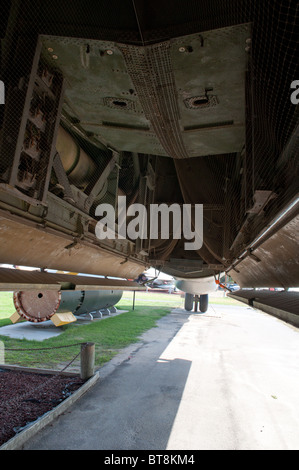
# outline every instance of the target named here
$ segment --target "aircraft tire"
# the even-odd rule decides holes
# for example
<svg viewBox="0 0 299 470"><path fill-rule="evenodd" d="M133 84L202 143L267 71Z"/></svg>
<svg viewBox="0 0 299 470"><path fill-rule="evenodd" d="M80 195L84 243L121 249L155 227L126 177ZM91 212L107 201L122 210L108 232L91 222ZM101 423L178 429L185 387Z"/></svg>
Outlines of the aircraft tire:
<svg viewBox="0 0 299 470"><path fill-rule="evenodd" d="M185 301L184 306L185 310L190 311L192 310L193 306L193 298L194 298L193 294L185 293Z"/></svg>
<svg viewBox="0 0 299 470"><path fill-rule="evenodd" d="M205 295L200 295L200 312L205 313L207 311L208 307L209 297L208 299L208 294L203 294Z"/></svg>

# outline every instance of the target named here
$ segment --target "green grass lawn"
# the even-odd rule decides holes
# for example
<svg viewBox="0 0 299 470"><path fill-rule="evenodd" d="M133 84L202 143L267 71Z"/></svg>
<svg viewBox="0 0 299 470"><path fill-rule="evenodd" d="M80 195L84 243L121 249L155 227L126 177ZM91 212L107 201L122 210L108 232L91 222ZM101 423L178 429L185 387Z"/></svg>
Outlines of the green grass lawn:
<svg viewBox="0 0 299 470"><path fill-rule="evenodd" d="M108 317L101 321L96 321L86 324L77 322L61 327L63 331L59 336L41 341L37 341L11 338L1 335L1 326L11 324L9 317L15 310L12 299L12 293L0 292L0 341L4 342L5 352L5 363L28 367L62 369L64 365L71 361L80 351L80 344L86 342L94 342L96 355L95 360L95 365L100 366L111 359L121 349L138 340L142 333L156 325L156 321L170 312L169 306L146 305L141 307L135 306L134 310L125 301L117 306L128 311L113 317ZM79 367L79 358L73 363ZM12 349L22 349L22 351L9 351ZM36 350L42 348L52 348L48 350Z"/></svg>
<svg viewBox="0 0 299 470"><path fill-rule="evenodd" d="M152 291L144 292L146 291L136 291L135 296L135 306L148 305L161 305L168 306L174 308L184 308L184 293L178 293L170 294L162 292ZM238 301L225 296L222 291L219 291L209 294L209 303L213 305L213 304L236 305L241 305ZM124 291L123 295L118 305L129 306L133 306L133 292L129 291Z"/></svg>
<svg viewBox="0 0 299 470"><path fill-rule="evenodd" d="M170 313L172 308L183 307L185 299L179 294L166 294L158 292L135 292L135 307L133 311L133 292L125 292L116 308L127 311L114 317L107 317L103 320L84 324L77 322L61 327L63 331L59 336L41 341L37 341L11 338L1 335L1 326L11 324L9 317L15 311L11 292L0 292L0 341L4 342L5 352L5 363L28 367L56 369L60 370L80 352L80 344L86 342L95 342L95 366L99 367L109 360L123 348L137 341L146 330L155 327L157 320ZM210 297L210 303L239 304L232 299L219 295ZM72 366L79 368L79 356ZM9 351L9 349L22 349L22 351ZM42 348L51 348L46 350L36 350Z"/></svg>
<svg viewBox="0 0 299 470"><path fill-rule="evenodd" d="M11 292L0 292L0 322L0 326L3 326L3 323L1 323L1 320L9 318L11 314L15 312L14 304L13 303L13 293Z"/></svg>
<svg viewBox="0 0 299 470"><path fill-rule="evenodd" d="M174 308L184 306L184 294L177 293L175 294L168 294L163 292L149 291L137 291L135 294L135 306L168 306ZM9 317L13 314L15 310L13 302L13 296L12 292L0 292L0 327L11 323ZM239 301L224 296L222 292L218 291L209 295L209 302L212 304L240 305ZM133 306L133 292L129 291L124 291L117 308L125 308Z"/></svg>

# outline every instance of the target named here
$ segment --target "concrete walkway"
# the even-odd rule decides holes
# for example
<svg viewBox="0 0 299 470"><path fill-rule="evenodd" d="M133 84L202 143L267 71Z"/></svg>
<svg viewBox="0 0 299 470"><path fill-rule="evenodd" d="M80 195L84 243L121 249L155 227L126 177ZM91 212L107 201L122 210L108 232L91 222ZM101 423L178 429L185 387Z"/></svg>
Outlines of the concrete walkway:
<svg viewBox="0 0 299 470"><path fill-rule="evenodd" d="M52 424L41 431L25 445L23 449L42 450L100 450L220 450L299 449L299 330L271 316L242 305L236 307L211 305L206 314L191 314L181 309L174 310L170 315L159 320L158 326L144 334L139 344L127 348L100 370L100 379L96 385Z"/></svg>

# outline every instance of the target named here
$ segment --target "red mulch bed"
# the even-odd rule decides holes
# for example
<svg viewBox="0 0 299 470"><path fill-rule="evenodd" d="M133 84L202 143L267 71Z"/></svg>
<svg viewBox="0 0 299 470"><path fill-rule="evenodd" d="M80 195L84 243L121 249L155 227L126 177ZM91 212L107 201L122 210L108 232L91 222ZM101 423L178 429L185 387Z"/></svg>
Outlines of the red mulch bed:
<svg viewBox="0 0 299 470"><path fill-rule="evenodd" d="M0 446L13 437L27 425L54 408L75 391L84 383L79 376L72 377L60 375L50 375L11 370L0 369Z"/></svg>

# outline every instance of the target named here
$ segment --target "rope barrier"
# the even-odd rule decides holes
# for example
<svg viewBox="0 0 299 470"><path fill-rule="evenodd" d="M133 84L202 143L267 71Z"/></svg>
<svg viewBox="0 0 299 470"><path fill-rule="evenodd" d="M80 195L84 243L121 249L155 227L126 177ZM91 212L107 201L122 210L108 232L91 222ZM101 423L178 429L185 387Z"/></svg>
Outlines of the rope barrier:
<svg viewBox="0 0 299 470"><path fill-rule="evenodd" d="M73 343L75 344L61 346L42 348L28 348L30 349L23 348L17 349L9 348L5 348L5 351L12 351L16 352L23 351L29 352L32 351L36 351L51 350L64 348L77 346L81 346L81 349L78 354L75 355L75 356L62 370L58 371L58 375L65 371L75 360L82 352L84 350L88 343ZM1 369L1 364L0 367ZM38 368L37 371L38 373Z"/></svg>
<svg viewBox="0 0 299 470"><path fill-rule="evenodd" d="M18 351L16 352L23 351L35 351L48 350L64 348L76 346L83 344L81 343L73 343L75 344L60 346L56 346L45 348L25 348L21 349L5 348L5 351Z"/></svg>
<svg viewBox="0 0 299 470"><path fill-rule="evenodd" d="M5 348L5 351L12 351L17 352L24 351L28 352L33 351L37 351L50 350L66 348L68 347L81 346L79 353L74 356L74 357L62 370L58 371L58 375L65 371L75 360L82 353L89 343L85 342L86 343L74 343L70 345L58 346L43 348L27 348L29 349L24 348L20 348L16 349L12 348ZM1 364L0 367L1 369ZM37 371L38 373L38 368Z"/></svg>
<svg viewBox="0 0 299 470"><path fill-rule="evenodd" d="M50 382L53 382L58 379L61 375L78 357L87 346L90 343L77 343L65 346L61 346L50 348L46 348L30 349L33 351L40 350L53 349L80 345L81 349L78 354L76 354L72 360L61 370L56 374L50 377L45 379L44 383L41 384L37 387L30 389L22 394L18 397L14 397L8 400L1 405L0 409L3 409L13 405L19 404L31 395L33 394L35 396L37 391L41 392L44 388L45 390L47 386ZM29 349L6 349L13 351L29 351ZM38 374L38 369L36 369L36 373ZM0 367L1 369L1 364Z"/></svg>

